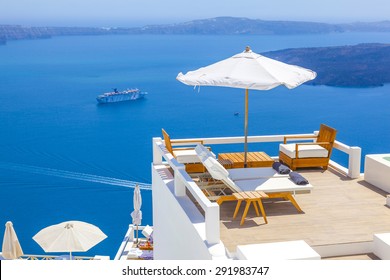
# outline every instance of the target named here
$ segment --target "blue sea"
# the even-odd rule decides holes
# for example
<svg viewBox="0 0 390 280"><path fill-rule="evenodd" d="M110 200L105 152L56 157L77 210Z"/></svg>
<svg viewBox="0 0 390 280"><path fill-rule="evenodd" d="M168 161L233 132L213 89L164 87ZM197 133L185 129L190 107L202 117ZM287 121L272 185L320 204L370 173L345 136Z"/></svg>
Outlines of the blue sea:
<svg viewBox="0 0 390 280"><path fill-rule="evenodd" d="M142 193L143 224L153 224L150 185L151 181L150 168L152 157L152 137L161 136L161 128L165 128L172 138L243 136L244 91L238 89L203 87L194 89L175 80L177 74L198 68L239 53L248 45L257 53L287 48L347 45L369 42L390 43L390 33L337 33L320 35L268 36L172 36L168 35L55 37L51 39L14 41L0 47L0 224L4 225L9 220L13 222L25 254L44 254L43 250L31 239L37 232L47 226L69 220L79 220L95 224L109 237L87 252L78 255L109 255L113 258L131 221L130 214L133 209L133 188L136 181L145 184ZM390 86L371 88L344 88L303 85L293 90L278 88L268 91L251 91L249 98L249 135L293 133L307 133L318 129L321 122L337 128L339 140L349 145L362 147L364 154L390 152ZM98 105L95 99L97 95L115 88L123 89L137 87L149 93L144 100L112 104ZM249 145L250 150L262 150L276 156L278 143ZM242 151L242 145L212 147L215 152L231 150ZM333 157L346 165L347 159L345 155L335 152Z"/></svg>

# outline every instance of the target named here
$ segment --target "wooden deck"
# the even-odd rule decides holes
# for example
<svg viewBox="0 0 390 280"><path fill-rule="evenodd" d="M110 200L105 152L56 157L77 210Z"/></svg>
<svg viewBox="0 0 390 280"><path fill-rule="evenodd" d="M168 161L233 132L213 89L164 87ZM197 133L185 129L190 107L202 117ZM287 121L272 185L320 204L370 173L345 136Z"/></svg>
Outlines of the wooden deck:
<svg viewBox="0 0 390 280"><path fill-rule="evenodd" d="M295 207L288 201L264 201L264 206L269 224L265 224L262 217L257 217L253 207L248 213L244 225L240 226L240 221L244 208L243 204L235 220L232 219L236 202L226 202L221 205L220 212L220 223L221 239L230 252L235 252L237 245L295 240L304 240L311 246L372 241L374 233L390 232L390 209L385 205L386 199L386 193L370 185L361 178L352 180L331 169L324 172L320 170L298 171L315 187L311 193L297 194L295 198L305 213L298 213Z"/></svg>

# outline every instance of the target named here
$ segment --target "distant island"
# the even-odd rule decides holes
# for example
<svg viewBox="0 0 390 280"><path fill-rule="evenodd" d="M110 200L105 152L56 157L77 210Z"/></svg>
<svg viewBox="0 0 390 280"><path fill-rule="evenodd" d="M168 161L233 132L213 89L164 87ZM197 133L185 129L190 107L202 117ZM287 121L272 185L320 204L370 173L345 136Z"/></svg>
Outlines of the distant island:
<svg viewBox="0 0 390 280"><path fill-rule="evenodd" d="M390 44L373 44L360 44L352 46L323 47L287 49L262 53L265 56L272 58L291 64L297 65L317 71L317 78L305 84L347 87L373 87L382 86L386 83L390 83Z"/></svg>
<svg viewBox="0 0 390 280"><path fill-rule="evenodd" d="M110 27L106 28L84 27L29 27L18 25L0 25L0 46L10 40L37 39L47 39L55 36L118 35L154 34L163 35L257 35L316 34L322 34L338 32L390 32L390 21L386 21L366 23L362 22L343 24L333 24L310 22L288 21L268 21L244 18L226 17L218 17L209 19L191 21L177 24L155 25L133 28ZM353 46L325 47L319 48L302 48L281 50L264 53L264 55L287 63L299 65L317 71L318 77L307 84L320 85L354 87L369 87L380 86L390 82L390 44L361 44Z"/></svg>
<svg viewBox="0 0 390 280"><path fill-rule="evenodd" d="M264 20L232 17L219 17L209 19L195 20L187 22L174 24L154 25L149 25L141 27L130 28L120 27L33 27L17 25L0 25L0 43L5 43L10 40L33 39L45 39L57 36L92 35L139 34L161 34L182 35L186 34L199 35L265 35L308 34L340 32L390 32L390 21L372 22L360 22L344 24L333 24L313 22L289 21L268 21Z"/></svg>

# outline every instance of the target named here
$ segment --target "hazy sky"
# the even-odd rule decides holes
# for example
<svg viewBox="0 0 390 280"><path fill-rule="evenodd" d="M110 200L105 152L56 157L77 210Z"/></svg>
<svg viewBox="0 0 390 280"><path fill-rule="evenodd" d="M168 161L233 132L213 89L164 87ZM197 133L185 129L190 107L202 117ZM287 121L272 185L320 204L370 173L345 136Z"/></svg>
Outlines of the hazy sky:
<svg viewBox="0 0 390 280"><path fill-rule="evenodd" d="M390 20L390 0L237 0L222 0L218 1L208 0L194 0L190 1L180 0L0 0L0 24L46 25L75 26L141 26L149 24L172 23L221 16L247 17L255 19L276 20L298 20L337 23L357 21L371 21Z"/></svg>

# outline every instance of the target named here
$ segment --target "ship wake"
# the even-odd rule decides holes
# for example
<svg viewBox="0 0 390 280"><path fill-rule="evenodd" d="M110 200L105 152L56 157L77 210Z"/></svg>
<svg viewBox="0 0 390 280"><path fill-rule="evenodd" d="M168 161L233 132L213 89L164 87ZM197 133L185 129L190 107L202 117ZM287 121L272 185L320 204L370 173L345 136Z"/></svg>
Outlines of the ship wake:
<svg viewBox="0 0 390 280"><path fill-rule="evenodd" d="M15 163L5 162L0 162L0 169L22 172L24 172L42 175L59 177L68 179L84 181L97 183L118 186L130 188L135 188L136 185L139 185L140 189L147 190L151 190L151 184L109 177L77 172L63 170L43 167L27 165Z"/></svg>

